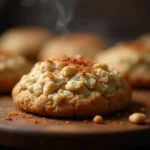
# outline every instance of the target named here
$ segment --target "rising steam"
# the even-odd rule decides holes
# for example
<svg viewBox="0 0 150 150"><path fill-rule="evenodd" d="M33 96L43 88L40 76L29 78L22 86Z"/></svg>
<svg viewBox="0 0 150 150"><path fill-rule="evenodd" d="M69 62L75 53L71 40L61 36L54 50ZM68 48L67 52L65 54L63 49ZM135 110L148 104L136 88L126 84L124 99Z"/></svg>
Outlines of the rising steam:
<svg viewBox="0 0 150 150"><path fill-rule="evenodd" d="M64 33L68 33L69 31L67 27L68 24L71 20L73 15L74 1L75 0L55 0L56 7L58 11L58 17L55 28L57 30L55 31L62 34Z"/></svg>
<svg viewBox="0 0 150 150"><path fill-rule="evenodd" d="M47 6L49 6L49 10L45 9L46 13L41 19L46 18L46 21L50 21L47 19L51 17L56 17L56 20L55 29L58 34L68 33L69 31L67 27L69 22L71 21L73 14L74 7L75 1L76 0L38 0L39 4L41 3ZM30 7L34 5L37 1L35 0L21 0L21 5L25 7ZM49 13L50 12L52 13Z"/></svg>

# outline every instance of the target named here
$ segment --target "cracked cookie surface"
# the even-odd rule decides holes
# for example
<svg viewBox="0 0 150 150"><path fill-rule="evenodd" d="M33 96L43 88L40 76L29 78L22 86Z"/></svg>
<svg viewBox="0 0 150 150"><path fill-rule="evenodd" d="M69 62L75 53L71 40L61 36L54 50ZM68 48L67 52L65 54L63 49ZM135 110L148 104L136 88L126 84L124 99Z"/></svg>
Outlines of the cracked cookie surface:
<svg viewBox="0 0 150 150"><path fill-rule="evenodd" d="M90 60L80 57L61 57L61 58L39 62L32 68L31 72L23 76L16 86L14 88L12 93L15 104L21 109L25 111L42 115L47 116L59 117L80 116L92 116L98 114L105 114L124 109L128 105L130 101L131 95L131 90L127 83L122 78L120 74L115 70L110 70L107 65L103 64L95 64Z"/></svg>

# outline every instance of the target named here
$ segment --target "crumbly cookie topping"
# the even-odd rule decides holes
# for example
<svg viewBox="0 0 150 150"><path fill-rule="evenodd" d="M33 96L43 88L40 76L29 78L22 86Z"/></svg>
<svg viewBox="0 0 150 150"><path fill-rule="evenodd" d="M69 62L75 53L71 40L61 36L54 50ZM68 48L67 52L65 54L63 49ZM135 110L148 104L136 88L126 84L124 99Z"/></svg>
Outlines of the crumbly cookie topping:
<svg viewBox="0 0 150 150"><path fill-rule="evenodd" d="M79 100L77 99L84 98L93 97L93 104L96 99L102 95L107 99L111 99L113 95L114 96L118 97L118 92L120 93L125 87L125 86L122 79L120 75L117 71L113 70L111 70L105 65L99 64L95 64L91 61L83 58L78 58L62 57L62 58L40 62L35 65L29 74L23 76L20 82L20 83L22 90L27 90L32 93L36 97L41 96L39 95L43 94L47 96L49 100L48 104L54 104L63 103L65 99L66 100L70 100L74 98L74 100Z"/></svg>

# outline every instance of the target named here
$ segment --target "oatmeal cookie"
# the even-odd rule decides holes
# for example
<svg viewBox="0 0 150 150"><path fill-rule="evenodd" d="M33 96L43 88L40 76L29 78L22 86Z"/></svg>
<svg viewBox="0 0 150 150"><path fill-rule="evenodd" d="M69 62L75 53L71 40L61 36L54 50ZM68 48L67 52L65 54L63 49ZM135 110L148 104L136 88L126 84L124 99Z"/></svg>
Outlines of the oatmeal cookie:
<svg viewBox="0 0 150 150"><path fill-rule="evenodd" d="M38 27L16 27L18 28L14 28L7 30L9 31L4 32L0 38L0 48L12 53L20 54L26 57L31 60L33 60L37 59L37 54L41 48L44 43L51 37L52 33L50 33L45 29Z"/></svg>
<svg viewBox="0 0 150 150"><path fill-rule="evenodd" d="M23 74L28 73L31 67L31 66L27 60L23 57L21 56L15 55L8 53L4 52L0 52L0 91L1 95L3 93L11 93L11 91L14 85L19 81Z"/></svg>
<svg viewBox="0 0 150 150"><path fill-rule="evenodd" d="M107 51L103 53L99 53L95 59L97 61L101 63L105 63L109 65L109 66L118 70L130 83L133 87L150 87L150 49L141 42L137 41L131 41L133 42L120 43L111 48Z"/></svg>
<svg viewBox="0 0 150 150"><path fill-rule="evenodd" d="M106 43L101 37L96 34L92 33L70 33L70 34L57 37L56 37L45 44L39 54L39 60L45 60L53 58L55 58L66 55L69 56L73 57L76 55L80 55L85 56L91 58L93 58L96 54L98 52L106 47Z"/></svg>
<svg viewBox="0 0 150 150"><path fill-rule="evenodd" d="M14 88L12 93L14 102L18 107L26 112L33 113L45 116L62 117L78 116L82 117L89 116L94 116L98 114L105 114L124 109L128 105L130 101L131 95L131 90L129 86L126 81L122 79L121 75L115 70L109 69L107 65L99 64L95 64L90 60L84 58L74 57L61 57L61 58L49 60L41 62L36 63L31 72L23 76L16 86Z"/></svg>

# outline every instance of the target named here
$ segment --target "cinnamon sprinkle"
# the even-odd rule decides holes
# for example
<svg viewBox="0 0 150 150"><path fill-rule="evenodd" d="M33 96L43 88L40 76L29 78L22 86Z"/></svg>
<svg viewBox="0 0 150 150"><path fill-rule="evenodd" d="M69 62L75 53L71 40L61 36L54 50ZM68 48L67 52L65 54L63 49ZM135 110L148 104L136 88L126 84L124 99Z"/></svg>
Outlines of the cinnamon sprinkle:
<svg viewBox="0 0 150 150"><path fill-rule="evenodd" d="M51 73L49 76L50 79L53 79L54 77Z"/></svg>
<svg viewBox="0 0 150 150"><path fill-rule="evenodd" d="M32 114L28 114L15 111L13 112L8 113L5 119L6 120L14 120L12 119L16 116L19 116L23 118L33 118L33 115Z"/></svg>
<svg viewBox="0 0 150 150"><path fill-rule="evenodd" d="M86 74L84 71L80 73L82 75L80 76L85 76Z"/></svg>
<svg viewBox="0 0 150 150"><path fill-rule="evenodd" d="M4 119L6 120L10 120L9 121L13 120L13 117L12 116L8 116Z"/></svg>
<svg viewBox="0 0 150 150"><path fill-rule="evenodd" d="M98 82L102 84L104 82L102 80L98 80L100 81Z"/></svg>

